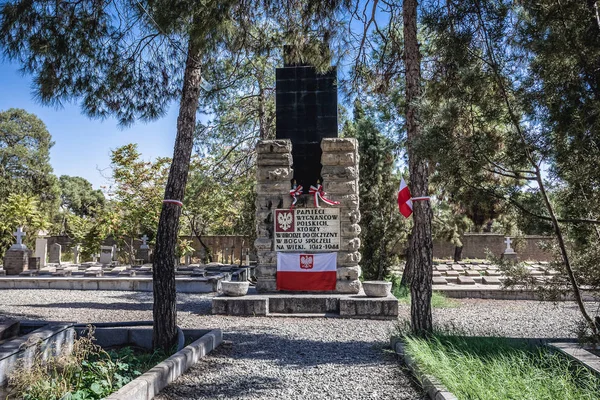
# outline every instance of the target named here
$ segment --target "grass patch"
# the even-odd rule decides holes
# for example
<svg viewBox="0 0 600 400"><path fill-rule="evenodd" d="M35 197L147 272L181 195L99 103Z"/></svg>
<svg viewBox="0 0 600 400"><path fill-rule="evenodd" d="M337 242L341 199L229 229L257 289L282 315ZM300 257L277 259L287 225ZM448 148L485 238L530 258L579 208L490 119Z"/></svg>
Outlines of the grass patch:
<svg viewBox="0 0 600 400"><path fill-rule="evenodd" d="M503 400L516 399L535 399L588 400L598 399L600 395L600 379L579 364L558 353L552 353L544 347L531 347L524 341L509 341L503 338L434 335L431 339L426 339L404 336L405 350L417 363L423 372L438 378L443 385L459 399Z"/></svg>
<svg viewBox="0 0 600 400"><path fill-rule="evenodd" d="M106 351L93 343L93 332L91 328L88 336L77 339L74 344L72 354L61 354L43 360L42 354L38 354L30 367L21 366L14 371L9 378L10 398L14 398L26 400L74 400L101 399L116 391L169 356L165 353L158 351L150 352L134 347L125 347L118 349Z"/></svg>
<svg viewBox="0 0 600 400"><path fill-rule="evenodd" d="M452 308L459 307L460 303L453 299L448 298L443 293L433 291L431 301L431 306L434 308ZM411 298L410 294L410 290L407 286L402 286L399 284L400 280L399 279L392 280L392 294L402 303L406 304L410 304Z"/></svg>

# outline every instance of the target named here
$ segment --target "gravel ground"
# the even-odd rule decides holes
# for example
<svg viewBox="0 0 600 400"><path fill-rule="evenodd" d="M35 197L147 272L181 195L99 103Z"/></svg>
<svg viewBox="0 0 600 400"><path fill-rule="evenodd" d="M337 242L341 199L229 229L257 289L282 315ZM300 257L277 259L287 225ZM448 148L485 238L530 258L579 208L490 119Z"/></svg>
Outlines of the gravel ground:
<svg viewBox="0 0 600 400"><path fill-rule="evenodd" d="M161 393L158 400L222 398L263 399L422 399L423 395L386 347L390 334L397 324L393 321L310 318L241 318L210 315L210 295L179 294L179 326L193 328L221 328L226 342ZM434 323L439 326L448 326L472 334L496 334L518 337L572 337L579 317L576 306L571 303L553 303L528 301L504 301L464 299L457 308L434 309ZM93 291L21 290L4 290L0 303L0 317L87 322L141 320L151 320L152 293ZM409 306L401 305L401 320L409 317Z"/></svg>

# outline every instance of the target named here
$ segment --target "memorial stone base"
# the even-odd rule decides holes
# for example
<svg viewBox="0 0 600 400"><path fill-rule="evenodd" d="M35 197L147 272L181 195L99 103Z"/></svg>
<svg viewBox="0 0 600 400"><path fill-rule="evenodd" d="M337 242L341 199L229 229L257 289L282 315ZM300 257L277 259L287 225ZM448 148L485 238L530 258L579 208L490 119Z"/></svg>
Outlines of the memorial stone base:
<svg viewBox="0 0 600 400"><path fill-rule="evenodd" d="M23 272L28 270L29 264L29 250L25 249L10 249L6 251L4 259L4 269L7 275L18 275Z"/></svg>
<svg viewBox="0 0 600 400"><path fill-rule="evenodd" d="M358 183L359 171L358 142L353 138L324 138L321 142L321 170L322 184L327 198L333 201L339 201L341 205L328 205L321 201L320 205L324 208L339 208L340 227L336 237L337 248L332 249L323 248L319 251L337 251L336 288L328 293L358 294L361 289L359 278L361 273L360 262L360 234L359 187ZM289 210L292 203L290 189L292 185L293 171L292 142L286 139L262 140L257 145L256 227L257 237L255 243L258 259L256 274L257 279L256 288L259 293L277 292L277 253L274 242L275 210ZM315 208L313 195L306 194L298 196L297 210ZM298 252L311 253L310 248L304 248Z"/></svg>

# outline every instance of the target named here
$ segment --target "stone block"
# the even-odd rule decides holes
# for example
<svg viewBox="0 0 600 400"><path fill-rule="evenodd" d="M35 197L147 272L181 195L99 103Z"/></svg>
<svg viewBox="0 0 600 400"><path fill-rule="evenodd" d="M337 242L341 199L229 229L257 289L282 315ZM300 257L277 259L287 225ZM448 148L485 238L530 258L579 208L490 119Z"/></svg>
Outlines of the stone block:
<svg viewBox="0 0 600 400"><path fill-rule="evenodd" d="M433 276L433 285L447 285L447 281L446 278L439 276Z"/></svg>
<svg viewBox="0 0 600 400"><path fill-rule="evenodd" d="M497 270L489 269L485 271L485 275L488 276L501 276L501 273Z"/></svg>
<svg viewBox="0 0 600 400"><path fill-rule="evenodd" d="M341 236L350 237L354 236L356 237L361 234L361 229L359 224L342 224L341 229Z"/></svg>
<svg viewBox="0 0 600 400"><path fill-rule="evenodd" d="M457 272L459 271L449 270L445 272L445 275L448 276L452 276L456 277L459 276L459 272Z"/></svg>
<svg viewBox="0 0 600 400"><path fill-rule="evenodd" d="M354 138L323 138L321 142L321 148L323 152L342 152L355 151L358 147L358 141Z"/></svg>
<svg viewBox="0 0 600 400"><path fill-rule="evenodd" d="M258 260L258 264L261 265L276 265L277 261L277 252L273 251L258 251L257 254Z"/></svg>
<svg viewBox="0 0 600 400"><path fill-rule="evenodd" d="M340 195L336 196L336 200L341 202L341 206L342 212L358 210L359 208L359 196L356 194L347 194L345 195Z"/></svg>
<svg viewBox="0 0 600 400"><path fill-rule="evenodd" d="M482 283L488 285L501 285L501 282L499 278L495 276L483 276L482 279Z"/></svg>
<svg viewBox="0 0 600 400"><path fill-rule="evenodd" d="M286 153L290 153L292 150L292 144L290 140L286 139L280 139L276 140L262 140L257 143L256 148L256 152L259 154Z"/></svg>
<svg viewBox="0 0 600 400"><path fill-rule="evenodd" d="M361 216L360 211L357 209L349 209L345 207L343 207L340 211L340 220L343 222L349 222L352 224L357 224L360 222Z"/></svg>
<svg viewBox="0 0 600 400"><path fill-rule="evenodd" d="M257 265L255 271L257 278L273 278L273 280L276 276L277 271L277 267L275 264L271 265L259 265L261 264Z"/></svg>
<svg viewBox="0 0 600 400"><path fill-rule="evenodd" d="M234 298L236 297L217 297L212 300L212 314L226 315L249 316L267 315L268 311L268 305L269 301L268 298L244 297Z"/></svg>
<svg viewBox="0 0 600 400"><path fill-rule="evenodd" d="M358 180L351 180L349 181L327 181L323 183L324 189L328 196L333 195L330 197L335 197L335 195L341 195L358 193Z"/></svg>
<svg viewBox="0 0 600 400"><path fill-rule="evenodd" d="M18 275L23 272L28 270L29 255L29 251L26 249L10 249L6 251L4 258L4 265L3 265L6 275Z"/></svg>
<svg viewBox="0 0 600 400"><path fill-rule="evenodd" d="M337 280L336 283L336 292L338 293L357 294L360 292L361 286L361 282L357 279L355 280Z"/></svg>
<svg viewBox="0 0 600 400"><path fill-rule="evenodd" d="M270 292L275 292L277 289L276 284L276 280L274 279L266 279L262 278L264 279L259 279L256 284L256 288L257 292L261 293Z"/></svg>
<svg viewBox="0 0 600 400"><path fill-rule="evenodd" d="M448 267L444 265L439 265L435 267L438 271L443 272L444 272L448 271Z"/></svg>
<svg viewBox="0 0 600 400"><path fill-rule="evenodd" d="M391 295L385 298L340 298L340 316L351 317L374 318L388 318L393 319L397 318L399 310L398 301L396 298Z"/></svg>
<svg viewBox="0 0 600 400"><path fill-rule="evenodd" d="M328 297L316 295L312 296L276 296L269 298L269 313L292 314L310 314L337 313L339 310L339 299L335 297Z"/></svg>
<svg viewBox="0 0 600 400"><path fill-rule="evenodd" d="M360 238L353 238L351 239L342 239L340 242L340 250L353 252L358 250L360 248L361 242Z"/></svg>
<svg viewBox="0 0 600 400"><path fill-rule="evenodd" d="M274 182L258 184L256 186L256 193L282 194L289 194L289 190L291 189L291 183L288 181L272 181Z"/></svg>
<svg viewBox="0 0 600 400"><path fill-rule="evenodd" d="M457 264L452 265L452 270L461 272L465 270L464 269L461 265Z"/></svg>
<svg viewBox="0 0 600 400"><path fill-rule="evenodd" d="M474 270L465 270L465 275L471 277L477 277L481 276L479 272Z"/></svg>
<svg viewBox="0 0 600 400"><path fill-rule="evenodd" d="M350 267L338 267L337 270L337 279L340 280L354 280L358 279L361 273L361 267L359 266L354 266Z"/></svg>
<svg viewBox="0 0 600 400"><path fill-rule="evenodd" d="M321 164L324 166L352 166L356 165L356 160L357 162L358 156L353 152L343 152L341 153L323 153L321 159Z"/></svg>
<svg viewBox="0 0 600 400"><path fill-rule="evenodd" d="M471 277L459 275L458 278L458 282L459 284L468 285L474 285L476 282Z"/></svg>
<svg viewBox="0 0 600 400"><path fill-rule="evenodd" d="M341 181L353 180L358 179L359 175L359 169L355 166L327 166L322 168L321 175L325 184L332 181L336 181L343 180Z"/></svg>
<svg viewBox="0 0 600 400"><path fill-rule="evenodd" d="M288 185L293 176L293 170L288 167L278 167L274 168L261 168L257 169L257 180L262 183L276 181L287 181Z"/></svg>
<svg viewBox="0 0 600 400"><path fill-rule="evenodd" d="M272 250L273 242L271 239L262 237L261 239L260 237L255 240L254 245L257 251L270 251Z"/></svg>
<svg viewBox="0 0 600 400"><path fill-rule="evenodd" d="M290 167L292 164L292 158L291 154L287 153L274 153L272 154L258 154L257 159L257 165L259 168L264 167Z"/></svg>
<svg viewBox="0 0 600 400"><path fill-rule="evenodd" d="M359 264L361 260L361 255L360 253L355 251L356 252L339 251L337 257L337 262L338 266L355 266Z"/></svg>
<svg viewBox="0 0 600 400"><path fill-rule="evenodd" d="M269 193L265 195L266 194L257 193L257 198L255 203L257 210L265 211L266 210L270 210L278 208L290 208L292 200L290 195L289 197L289 191L284 193L278 194Z"/></svg>

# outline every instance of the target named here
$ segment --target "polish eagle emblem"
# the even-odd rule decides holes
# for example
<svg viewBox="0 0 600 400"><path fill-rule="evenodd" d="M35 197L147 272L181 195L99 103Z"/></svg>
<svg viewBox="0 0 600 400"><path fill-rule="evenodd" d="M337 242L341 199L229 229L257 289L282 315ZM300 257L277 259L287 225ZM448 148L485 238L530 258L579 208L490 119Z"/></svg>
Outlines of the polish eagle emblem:
<svg viewBox="0 0 600 400"><path fill-rule="evenodd" d="M300 268L303 269L312 269L314 265L314 259L313 255L300 255Z"/></svg>
<svg viewBox="0 0 600 400"><path fill-rule="evenodd" d="M279 214L278 212L277 222L279 225L280 229L287 231L291 226L293 221L293 217L291 212L284 213L280 212Z"/></svg>

